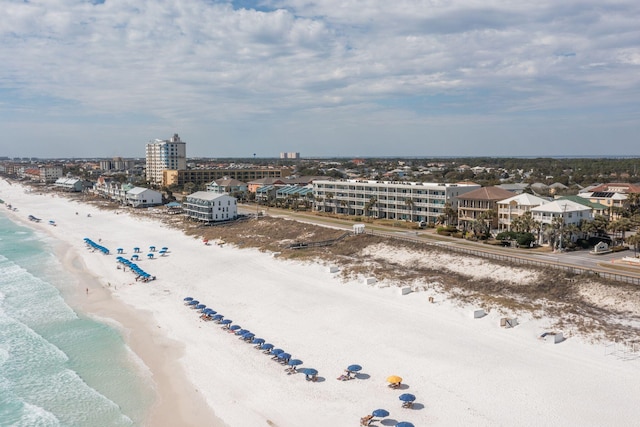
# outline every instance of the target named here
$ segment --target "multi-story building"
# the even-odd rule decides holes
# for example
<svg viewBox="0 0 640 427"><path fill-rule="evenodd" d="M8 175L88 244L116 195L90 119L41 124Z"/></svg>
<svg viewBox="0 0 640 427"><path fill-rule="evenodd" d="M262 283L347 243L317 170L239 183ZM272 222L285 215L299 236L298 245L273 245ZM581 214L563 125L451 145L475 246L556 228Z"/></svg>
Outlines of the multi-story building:
<svg viewBox="0 0 640 427"><path fill-rule="evenodd" d="M224 193L231 194L241 194L247 193L247 184L241 181L235 179L223 178L224 179L215 180L210 183L206 186L207 191L220 194Z"/></svg>
<svg viewBox="0 0 640 427"><path fill-rule="evenodd" d="M532 208L536 207L549 202L549 200L527 193L522 193L517 195L497 202L498 226L498 231L511 231L511 225L514 220L515 219L520 217L527 212L530 212Z"/></svg>
<svg viewBox="0 0 640 427"><path fill-rule="evenodd" d="M134 168L136 162L133 160L122 159L121 157L117 157L110 160L100 160L100 169L103 171L126 171Z"/></svg>
<svg viewBox="0 0 640 427"><path fill-rule="evenodd" d="M285 159L296 160L300 159L300 153L298 152L281 152L280 155L280 159Z"/></svg>
<svg viewBox="0 0 640 427"><path fill-rule="evenodd" d="M458 202L458 224L464 229L470 229L473 223L482 217L482 215L489 211L498 211L497 202L513 197L513 193L494 186L488 187L477 188L472 191L460 196ZM498 228L498 217L496 214L491 220L490 226L493 231Z"/></svg>
<svg viewBox="0 0 640 427"><path fill-rule="evenodd" d="M232 220L237 218L237 199L226 194L220 194L204 191L199 191L187 196L183 204L185 213L189 218L208 223L226 221Z"/></svg>
<svg viewBox="0 0 640 427"><path fill-rule="evenodd" d="M63 167L60 165L46 164L48 165L41 165L38 167L40 178L40 182L45 183L53 183L59 178L63 177Z"/></svg>
<svg viewBox="0 0 640 427"><path fill-rule="evenodd" d="M174 134L172 138L168 140L161 140L157 139L149 142L146 146L146 178L149 182L160 185L163 184L163 172L166 170L186 170L186 143L179 138L178 134Z"/></svg>
<svg viewBox="0 0 640 427"><path fill-rule="evenodd" d="M419 222L436 223L445 212L445 204L449 203L454 209L457 205L457 197L465 193L478 189L480 185L472 183L461 183L455 184L404 182L360 180L346 180L340 181L318 180L313 182L314 209L318 211L326 211L357 216L372 216L380 218L403 220Z"/></svg>
<svg viewBox="0 0 640 427"><path fill-rule="evenodd" d="M199 169L177 170L167 170L163 171L162 185L167 186L177 185L181 187L188 183L192 183L196 185L205 185L215 180L225 178L234 179L248 183L254 180L268 177L279 178L289 176L291 169L262 168L248 169L241 168L237 169Z"/></svg>

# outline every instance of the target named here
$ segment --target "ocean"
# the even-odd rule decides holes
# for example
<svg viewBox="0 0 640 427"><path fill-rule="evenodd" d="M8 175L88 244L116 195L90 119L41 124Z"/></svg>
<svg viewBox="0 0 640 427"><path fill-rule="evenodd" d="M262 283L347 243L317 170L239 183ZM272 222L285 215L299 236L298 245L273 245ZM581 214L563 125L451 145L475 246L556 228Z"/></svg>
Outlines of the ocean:
<svg viewBox="0 0 640 427"><path fill-rule="evenodd" d="M0 426L48 427L53 426L78 427L141 426L153 399L153 388L151 380L128 347L117 329L73 310L65 301L61 291L67 283L78 283L65 272L61 263L55 257L46 237L12 222L0 212Z"/></svg>

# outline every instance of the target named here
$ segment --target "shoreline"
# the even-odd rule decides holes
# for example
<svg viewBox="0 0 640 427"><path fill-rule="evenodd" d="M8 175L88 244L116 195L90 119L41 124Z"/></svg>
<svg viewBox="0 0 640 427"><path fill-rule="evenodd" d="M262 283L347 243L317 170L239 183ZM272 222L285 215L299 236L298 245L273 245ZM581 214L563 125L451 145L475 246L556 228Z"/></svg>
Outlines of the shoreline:
<svg viewBox="0 0 640 427"><path fill-rule="evenodd" d="M148 371L149 379L153 383L154 402L147 410L143 425L148 426L169 425L195 427L202 425L202 420L207 420L207 425L214 427L228 427L223 421L217 418L213 410L187 377L180 360L184 355L184 344L167 337L156 323L152 313L135 309L112 293L102 281L103 279L92 274L85 264L81 254L66 242L46 233L51 242L53 252L65 270L78 285L58 289L65 301L73 310L116 329L129 349ZM14 216L8 216L11 220L42 234L42 229L32 227L29 222ZM141 371L139 375L148 375Z"/></svg>

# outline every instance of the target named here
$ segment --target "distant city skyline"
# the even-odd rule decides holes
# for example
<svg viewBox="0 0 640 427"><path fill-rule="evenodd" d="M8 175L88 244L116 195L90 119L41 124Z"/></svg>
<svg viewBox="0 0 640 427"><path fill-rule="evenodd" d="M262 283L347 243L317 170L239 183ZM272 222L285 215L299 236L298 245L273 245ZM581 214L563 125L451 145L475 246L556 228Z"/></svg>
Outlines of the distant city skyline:
<svg viewBox="0 0 640 427"><path fill-rule="evenodd" d="M189 0L77 1L51 0L43 3L15 1L3 2L5 19L0 25L0 126L2 133L0 156L52 158L113 157L144 158L146 143L178 133L186 143L187 158L277 158L281 152L299 152L302 158L361 157L447 157L486 156L509 157L640 156L640 4L635 1L526 2L424 1L325 0L316 2L297 0Z"/></svg>

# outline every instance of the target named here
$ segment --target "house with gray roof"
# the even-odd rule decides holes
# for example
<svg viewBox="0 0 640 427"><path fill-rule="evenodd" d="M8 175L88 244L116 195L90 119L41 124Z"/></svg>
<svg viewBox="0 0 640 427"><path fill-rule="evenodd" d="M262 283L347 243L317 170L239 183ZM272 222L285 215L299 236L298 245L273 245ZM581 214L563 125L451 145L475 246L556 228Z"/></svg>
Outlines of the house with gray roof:
<svg viewBox="0 0 640 427"><path fill-rule="evenodd" d="M183 203L185 213L189 218L207 223L223 222L233 220L238 217L237 208L237 199L225 193L219 194L206 191L199 191L187 196Z"/></svg>

